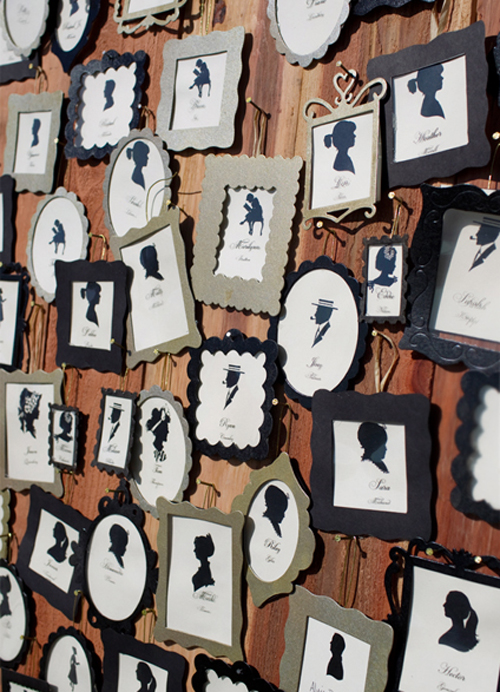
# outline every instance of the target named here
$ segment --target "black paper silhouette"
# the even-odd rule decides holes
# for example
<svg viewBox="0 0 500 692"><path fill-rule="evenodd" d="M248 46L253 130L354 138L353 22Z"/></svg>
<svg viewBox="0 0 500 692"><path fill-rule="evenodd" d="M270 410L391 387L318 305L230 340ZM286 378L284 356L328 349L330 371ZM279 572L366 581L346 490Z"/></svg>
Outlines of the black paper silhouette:
<svg viewBox="0 0 500 692"><path fill-rule="evenodd" d="M317 327L312 346L313 347L318 343L322 341L326 333L331 328L330 319L333 311L339 309L334 306L334 301L319 299L317 303L311 304L316 307L315 314L310 319L315 321Z"/></svg>
<svg viewBox="0 0 500 692"><path fill-rule="evenodd" d="M344 672L342 658L343 650L344 652L346 646L344 638L340 633L336 632L333 636L330 643L330 648L332 655L327 667L326 674L338 680L343 680L344 676Z"/></svg>
<svg viewBox="0 0 500 692"><path fill-rule="evenodd" d="M159 271L159 264L157 251L155 245L151 244L143 247L140 253L139 259L141 264L145 270L145 279L152 277L162 281L165 279Z"/></svg>
<svg viewBox="0 0 500 692"><path fill-rule="evenodd" d="M39 131L41 127L41 122L39 118L34 118L33 122L32 123L32 141L30 146L33 147L37 146L39 143Z"/></svg>
<svg viewBox="0 0 500 692"><path fill-rule="evenodd" d="M70 660L70 667L68 677L70 684L71 690L74 690L74 686L78 684L78 679L76 666L80 665L77 659L76 654L77 652L75 647L72 647L72 654Z"/></svg>
<svg viewBox="0 0 500 692"><path fill-rule="evenodd" d="M197 87L198 95L199 98L202 98L203 94L203 86L208 85L207 96L210 97L211 91L211 85L210 72L206 63L200 58L196 62L196 66L193 72L195 76L193 83L189 88L190 89Z"/></svg>
<svg viewBox="0 0 500 692"><path fill-rule="evenodd" d="M3 303L7 302L6 301L6 300L3 296L3 290L0 286L0 322L4 321L4 316Z"/></svg>
<svg viewBox="0 0 500 692"><path fill-rule="evenodd" d="M110 529L109 534L111 544L107 552L111 552L115 557L119 565L123 568L124 566L123 557L126 551L128 542L128 532L119 524L113 524Z"/></svg>
<svg viewBox="0 0 500 692"><path fill-rule="evenodd" d="M55 544L46 551L56 562L61 563L66 560L66 555L69 543L65 526L62 522L58 521L54 524L53 532L53 536L55 540Z"/></svg>
<svg viewBox="0 0 500 692"><path fill-rule="evenodd" d="M467 652L473 649L479 641L476 635L478 620L477 614L471 605L467 596L462 591L450 591L447 596L444 604L443 604L445 616L451 619L452 623L452 627L439 638L439 644L448 646L460 652Z"/></svg>
<svg viewBox="0 0 500 692"><path fill-rule="evenodd" d="M26 387L21 391L18 410L18 416L21 426L22 432L29 432L36 439L35 421L38 420L40 413L40 400L42 395L37 392L28 390Z"/></svg>
<svg viewBox="0 0 500 692"><path fill-rule="evenodd" d="M112 440L120 426L120 419L123 412L123 409L119 403L112 404L110 414L108 419L111 423L111 429L108 438L108 443Z"/></svg>
<svg viewBox="0 0 500 692"><path fill-rule="evenodd" d="M53 229L52 227L53 237L48 244L54 244L54 253L57 254L58 252L59 245L62 245L62 253L64 256L65 246L65 230L61 222L57 219L55 219Z"/></svg>
<svg viewBox="0 0 500 692"><path fill-rule="evenodd" d="M377 423L369 422L364 422L359 426L357 434L358 440L363 448L362 461L368 460L372 462L378 469L384 473L389 473L389 470L383 460L387 451L386 445L388 437L384 426Z"/></svg>
<svg viewBox="0 0 500 692"><path fill-rule="evenodd" d="M485 218L481 224L475 236L471 236L470 239L475 241L479 248L476 253L469 271L483 264L488 257L497 249L495 244L500 232L500 224L498 220Z"/></svg>
<svg viewBox="0 0 500 692"><path fill-rule="evenodd" d="M247 212L244 218L239 224L242 225L248 222L249 230L248 229L249 235L253 234L254 227L256 223L260 223L261 226L260 231L260 235L262 235L263 229L263 209L257 197L253 193L248 193L246 197L246 203L244 204L244 208Z"/></svg>
<svg viewBox="0 0 500 692"><path fill-rule="evenodd" d="M151 416L146 424L146 429L152 433L154 437L154 461L161 462L166 459L166 454L163 448L168 438L170 418L165 408L154 408L151 413Z"/></svg>
<svg viewBox="0 0 500 692"><path fill-rule="evenodd" d="M103 110L106 110L113 107L114 105L113 93L115 89L116 85L115 80L106 80L104 88L104 96L106 100Z"/></svg>
<svg viewBox="0 0 500 692"><path fill-rule="evenodd" d="M0 604L0 618L5 616L12 615L9 602L8 595L12 589L10 579L8 575L2 575L0 578L0 593L2 597L2 601Z"/></svg>
<svg viewBox="0 0 500 692"><path fill-rule="evenodd" d="M424 117L430 117L437 116L446 119L441 105L436 98L436 92L443 88L443 79L442 74L444 69L442 64L435 64L418 70L416 78L409 80L407 85L409 90L412 94L416 94L417 88L424 96L420 113Z"/></svg>
<svg viewBox="0 0 500 692"><path fill-rule="evenodd" d="M137 140L132 147L128 147L126 150L126 155L129 160L133 159L135 166L131 177L133 182L145 189L145 183L142 169L147 166L149 155L149 147L147 143L141 140Z"/></svg>
<svg viewBox="0 0 500 692"><path fill-rule="evenodd" d="M239 389L238 384L241 375L245 373L241 370L241 366L233 364L229 364L227 368L224 369L227 373L223 383L226 386L227 390L224 408L225 409L230 405Z"/></svg>
<svg viewBox="0 0 500 692"><path fill-rule="evenodd" d="M356 124L352 121L340 120L334 127L332 133L324 137L324 143L327 148L334 146L338 152L333 165L333 169L337 171L349 171L355 174L355 169L352 160L348 154L348 150L354 146L356 138L355 132L356 128Z"/></svg>
<svg viewBox="0 0 500 692"><path fill-rule="evenodd" d="M60 440L67 442L71 441L73 438L71 434L72 430L73 422L73 417L71 413L67 411L63 411L60 416L59 421L59 425L61 432L55 435L55 439Z"/></svg>
<svg viewBox="0 0 500 692"><path fill-rule="evenodd" d="M281 538L282 534L280 525L284 518L288 505L288 497L278 486L270 485L266 490L264 496L266 507L263 517L267 518L272 525L277 535Z"/></svg>
<svg viewBox="0 0 500 692"><path fill-rule="evenodd" d="M390 286L398 280L398 277L394 275L397 256L397 252L395 248L391 246L382 246L377 253L375 263L375 268L380 272L379 276L372 280L368 281L368 288L373 292L375 285L382 286Z"/></svg>
<svg viewBox="0 0 500 692"><path fill-rule="evenodd" d="M143 661L139 661L137 665L136 672L136 677L140 684L141 685L137 692L155 692L157 686L157 682L148 664Z"/></svg>
<svg viewBox="0 0 500 692"><path fill-rule="evenodd" d="M210 567L209 558L215 553L215 547L210 533L204 536L196 536L194 540L194 551L196 558L201 562L199 569L192 577L193 589L195 591L204 586L214 585L215 581L212 576Z"/></svg>
<svg viewBox="0 0 500 692"><path fill-rule="evenodd" d="M79 7L78 0L70 0L71 9L70 12L70 16L71 16L76 13L79 9Z"/></svg>
<svg viewBox="0 0 500 692"><path fill-rule="evenodd" d="M89 281L85 288L81 288L80 293L82 299L86 299L88 302L88 308L86 314L86 319L91 322L99 326L97 314L95 308L100 303L101 287L99 283L93 281Z"/></svg>

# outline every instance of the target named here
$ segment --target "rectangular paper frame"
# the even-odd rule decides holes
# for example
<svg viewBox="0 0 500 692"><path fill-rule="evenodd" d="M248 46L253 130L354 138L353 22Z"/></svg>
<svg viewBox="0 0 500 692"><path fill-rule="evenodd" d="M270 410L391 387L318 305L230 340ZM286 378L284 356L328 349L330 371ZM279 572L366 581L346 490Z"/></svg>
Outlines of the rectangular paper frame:
<svg viewBox="0 0 500 692"><path fill-rule="evenodd" d="M379 237L363 238L363 243L364 247L362 256L363 262L363 273L364 283L362 284L363 306L363 320L370 323L375 322L380 324L387 323L392 324L405 321L406 305L406 297L407 283L406 279L407 269L408 241L408 235L402 236L385 236ZM401 288L401 301L399 314L394 316L386 317L382 315L366 315L367 296L369 276L368 274L369 250L372 247L387 247L392 245L400 245L402 248L402 265Z"/></svg>
<svg viewBox="0 0 500 692"><path fill-rule="evenodd" d="M100 470L119 475L123 475L128 478L129 474L129 466L131 458L135 427L136 403L136 394L129 391L101 388L101 393L100 412L98 424L98 431L96 437L96 443L93 451L94 457L91 463L92 466L96 466ZM125 464L121 467L106 464L98 461L101 446L106 408L107 396L119 398L131 401L130 418L126 423L128 427L127 451L125 457Z"/></svg>
<svg viewBox="0 0 500 692"><path fill-rule="evenodd" d="M49 449L50 463L62 470L75 470L77 464L78 456L79 419L80 411L76 408L63 405L51 404L50 406L49 421ZM75 415L75 425L73 445L72 462L70 466L56 461L53 459L54 445L54 417L56 412L60 413L64 412L68 412Z"/></svg>

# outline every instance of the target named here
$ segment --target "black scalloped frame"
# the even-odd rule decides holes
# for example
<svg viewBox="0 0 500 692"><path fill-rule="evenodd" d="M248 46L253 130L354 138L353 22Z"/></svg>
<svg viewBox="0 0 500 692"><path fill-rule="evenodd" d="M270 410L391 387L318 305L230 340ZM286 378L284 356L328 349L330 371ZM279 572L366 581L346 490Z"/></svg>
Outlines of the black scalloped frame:
<svg viewBox="0 0 500 692"><path fill-rule="evenodd" d="M20 57L19 61L14 63L0 65L0 85L6 84L12 81L23 81L30 78L35 79L38 66L40 65L39 50L35 49L31 54L29 58Z"/></svg>
<svg viewBox="0 0 500 692"><path fill-rule="evenodd" d="M24 690L24 692L57 692L56 688L45 681L32 677L2 668L1 674L2 686L3 692L12 692L11 682L17 686L17 689L20 685Z"/></svg>
<svg viewBox="0 0 500 692"><path fill-rule="evenodd" d="M111 629L103 630L101 637L104 647L103 672L103 679L102 692L119 692L118 682L119 676L119 658L120 654L128 655L158 667L168 672L167 687L160 692L183 692L187 670L187 661L181 654L166 650L153 644L146 644L130 636L117 633Z"/></svg>
<svg viewBox="0 0 500 692"><path fill-rule="evenodd" d="M122 372L124 359L125 325L129 307L129 289L131 278L131 271L124 263L118 260L113 262L78 260L71 262L56 260L55 265L56 287L55 297L57 308L57 344L56 363L60 366L64 363L82 369L91 368L100 372L112 372L118 374ZM72 282L113 282L113 301L110 350L75 346L70 343L72 316Z"/></svg>
<svg viewBox="0 0 500 692"><path fill-rule="evenodd" d="M430 538L433 524L431 505L433 486L430 463L431 441L429 427L430 401L421 394L394 395L384 392L368 396L354 391L335 393L321 390L314 394L312 408L313 424L311 443L313 460L310 479L312 501L311 514L313 527L326 531L337 531L353 536L366 535L375 536L383 540L410 539L415 536ZM335 444L332 421L369 421L384 424L405 425L406 470L407 486L407 513L337 507L332 503L335 484L334 452Z"/></svg>
<svg viewBox="0 0 500 692"><path fill-rule="evenodd" d="M454 209L500 215L500 191L496 191L489 195L478 187L464 184L448 187L438 188L428 185L421 185L423 201L422 211L410 250L410 259L413 267L408 276L409 294L408 299L408 321L399 347L403 349L412 349L421 353L440 365L450 365L461 361L469 368L490 374L500 369L500 351L494 351L462 341L459 336L444 338L429 329L429 325L438 270L444 214L449 209Z"/></svg>
<svg viewBox="0 0 500 692"><path fill-rule="evenodd" d="M393 8L399 8L410 2L412 0L356 0L352 11L354 15L363 16L376 8L382 7ZM431 3L436 0L420 0L423 2Z"/></svg>
<svg viewBox="0 0 500 692"><path fill-rule="evenodd" d="M491 155L491 147L485 132L488 104L486 90L488 71L484 45L485 39L485 29L483 21L479 21L462 30L442 34L427 44L415 45L391 54L382 55L368 61L367 72L368 79L383 77L389 85L389 98L384 102L385 138L385 162L389 188L417 185L431 178L443 178L451 176L465 168L480 167L487 164ZM428 65L445 62L461 55L466 55L466 79L468 122L468 144L448 150L399 162L394 162L394 103L392 86L393 78L408 74Z"/></svg>
<svg viewBox="0 0 500 692"><path fill-rule="evenodd" d="M455 509L465 514L474 516L487 522L496 528L500 528L500 510L494 508L485 500L473 500L472 491L474 480L474 471L468 461L475 450L471 440L478 425L474 417L480 404L480 393L483 387L492 387L500 392L500 374L498 373L488 376L483 373L468 371L462 376L461 385L464 395L457 404L457 416L462 422L455 435L455 440L459 453L453 460L451 470L456 484L451 493L451 502ZM490 463L495 463L492 458Z"/></svg>
<svg viewBox="0 0 500 692"><path fill-rule="evenodd" d="M30 491L30 505L27 523L27 528L20 545L16 565L20 575L27 586L32 590L40 594L55 608L59 610L69 619L74 618L76 597L74 592L82 589L83 575L81 566L73 564L71 551L68 554L68 559L74 568L72 577L67 593L44 577L30 568L30 560L35 546L41 511L45 510L55 518L69 525L79 533L81 541L83 533L90 525L90 521L79 512L55 497L50 493L44 491L36 485L32 485ZM71 549L74 554L77 549L77 542L71 542Z"/></svg>
<svg viewBox="0 0 500 692"><path fill-rule="evenodd" d="M335 272L344 280L352 292L358 313L359 328L357 345L349 369L343 379L333 391L338 392L346 390L351 380L357 375L360 365L360 361L366 351L366 339L368 332L368 326L361 319L361 288L359 282L349 274L349 269L341 263L336 263L328 256L322 255L314 261L303 261L298 270L287 275L285 281L285 288L282 299L282 309L280 314L270 318L270 326L268 332L268 337L277 343L279 321L280 317L286 309L286 300L292 288L305 274L317 269L325 269ZM312 405L312 397L304 395L293 388L287 380L284 368L280 364L280 370L284 377L284 387L286 395L293 400L297 401L305 408L310 410Z"/></svg>
<svg viewBox="0 0 500 692"><path fill-rule="evenodd" d="M57 39L57 25L60 18L60 13L62 6L62 1L59 5L57 15L56 25L53 30L51 40L51 48L53 53L58 57L65 72L69 73L72 65L76 58L86 45L94 23L99 13L101 0L87 0L89 7L89 11L86 24L81 36L80 40L72 50L68 51L64 51Z"/></svg>
<svg viewBox="0 0 500 692"><path fill-rule="evenodd" d="M3 239L3 249L0 250L0 263L7 264L12 262L14 258L15 224L14 193L15 180L10 175L2 175L0 178L0 193L2 198L3 208L3 218L1 218Z"/></svg>
<svg viewBox="0 0 500 692"><path fill-rule="evenodd" d="M363 264L362 274L364 279L364 282L361 287L362 292L363 316L364 321L371 323L375 322L379 324L388 323L393 324L405 321L407 282L406 278L407 272L408 242L408 236L406 233L403 237L398 235L392 236L362 238L364 247L362 256ZM398 245L402 247L402 267L401 290L401 302L399 315L385 318L381 316L371 315L366 314L367 293L368 285L368 262L369 248L374 247L387 247L394 245Z"/></svg>
<svg viewBox="0 0 500 692"><path fill-rule="evenodd" d="M96 682L96 678L101 668L101 664L99 659L95 652L94 647L91 641L84 637L82 633L72 626L68 628L61 626L56 631L50 634L47 643L43 646L42 656L40 660L40 679L47 681L47 672L51 651L54 645L63 637L72 637L77 641L84 651L91 684L91 690L95 691L97 689ZM81 661L78 665L82 665Z"/></svg>
<svg viewBox="0 0 500 692"><path fill-rule="evenodd" d="M220 659L212 659L205 654L198 654L194 660L194 664L196 669L192 676L191 681L194 692L205 692L208 681L207 676L207 670L213 670L219 678L227 678L235 685L244 684L248 692L279 692L279 688L270 682L262 678L256 669L252 666L242 661L237 661L231 665Z"/></svg>
<svg viewBox="0 0 500 692"><path fill-rule="evenodd" d="M98 431L96 437L96 442L93 452L93 458L91 465L97 467L100 471L105 471L109 474L124 475L127 479L129 476L129 468L131 457L135 431L137 403L136 405L137 394L123 390L117 390L101 388L101 392L100 413L98 423ZM104 416L106 408L106 400L108 396L112 396L121 398L131 400L132 404L130 414L130 419L127 423L129 426L129 431L126 461L124 467L120 467L104 464L98 461L99 450L102 439L104 420Z"/></svg>
<svg viewBox="0 0 500 692"><path fill-rule="evenodd" d="M157 553L151 549L149 540L143 528L145 513L139 506L132 503L130 492L126 481L122 479L118 488L101 498L98 504L98 515L91 523L88 529L84 530L82 534L82 541L73 559L84 566L83 592L88 602L88 621L92 626L102 630L109 628L121 633L134 635L135 631L134 621L141 615L143 610L153 605L153 595L156 591L158 576L158 570L155 566L157 559ZM87 579L87 569L88 553L94 532L102 520L113 514L126 518L134 525L138 532L143 545L146 562L146 578L142 595L136 609L130 617L120 621L111 620L98 611L92 598ZM120 503L120 495L124 497Z"/></svg>
<svg viewBox="0 0 500 692"><path fill-rule="evenodd" d="M475 571L479 568L485 566L496 572L500 572L500 560L493 556L475 556L463 549L457 550L450 550L435 542L427 542L420 538L415 538L409 544L407 551L398 546L392 547L389 554L391 561L385 573L385 588L391 611L386 621L394 628L394 644L390 659L387 692L398 692L410 622L413 592L413 570L416 566L471 581L477 582L493 588L500 588L500 578ZM403 573L403 584L400 608L396 603L395 580ZM428 558L419 557L419 553L424 553ZM483 692L496 692L496 690L487 690ZM428 559L430 555L438 559Z"/></svg>
<svg viewBox="0 0 500 692"><path fill-rule="evenodd" d="M246 338L238 329L229 330L223 339L212 337L204 341L198 349L190 349L190 360L187 371L190 381L187 389L187 393L190 404L187 413L194 445L204 454L211 457L217 456L223 459L237 459L241 461L260 460L267 458L269 450L269 438L273 425L273 421L271 413L272 403L275 396L273 386L277 376L277 367L275 363L278 351L277 344L269 339L263 342L255 337ZM197 416L197 410L202 403L199 399L199 391L201 384L200 373L202 366L201 358L204 351L214 354L220 350L225 354L233 350L240 354L249 353L254 356L262 351L265 355L265 361L266 379L263 384L265 395L264 401L261 407L264 413L264 418L259 430L259 443L254 446L247 445L243 450L235 444L226 447L220 441L215 445L210 444L206 439L201 440L196 436Z"/></svg>
<svg viewBox="0 0 500 692"><path fill-rule="evenodd" d="M0 281L10 281L19 283L18 292L18 300L16 325L13 348L13 354L12 363L0 363L1 368L9 372L13 372L17 369L21 368L23 357L23 335L27 327L27 322L25 318L25 314L29 298L29 282L30 278L26 269L22 268L21 263L11 263L0 266Z"/></svg>
<svg viewBox="0 0 500 692"><path fill-rule="evenodd" d="M129 131L138 126L140 117L140 110L139 106L142 96L142 85L146 75L145 66L148 56L144 51L138 51L134 54L128 52L121 55L115 50L106 51L101 60L92 60L86 65L76 65L70 72L71 82L69 89L69 103L67 109L68 121L65 128L66 143L65 148L65 154L67 158L77 158L85 160L91 157L102 159L117 146L108 143L101 147L94 146L88 150L81 145L81 134L84 85L84 80L87 75L93 75L111 68L117 69L122 66L129 67L134 61L137 65L134 92L135 97L131 107L133 114L129 126Z"/></svg>
<svg viewBox="0 0 500 692"><path fill-rule="evenodd" d="M77 465L78 457L79 425L80 423L80 412L78 408L55 404L49 404L49 463L61 470L75 470ZM72 464L63 464L53 459L54 445L54 412L68 412L75 415L75 421L73 449L72 460Z"/></svg>
<svg viewBox="0 0 500 692"><path fill-rule="evenodd" d="M7 660L0 658L0 665L2 668L2 673L8 668L17 668L27 654L29 646L29 635L32 627L34 627L34 603L30 593L26 590L24 582L20 577L17 569L13 564L9 564L3 557L0 561L0 567L9 571L19 587L23 599L25 618L24 637L18 653L14 659ZM4 685L3 692L7 689Z"/></svg>

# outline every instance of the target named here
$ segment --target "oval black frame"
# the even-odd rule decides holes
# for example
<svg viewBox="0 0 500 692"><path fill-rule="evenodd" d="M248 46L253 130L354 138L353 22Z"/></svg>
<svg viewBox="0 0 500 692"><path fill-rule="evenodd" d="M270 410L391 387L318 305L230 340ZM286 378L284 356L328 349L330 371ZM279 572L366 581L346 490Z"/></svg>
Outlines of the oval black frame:
<svg viewBox="0 0 500 692"><path fill-rule="evenodd" d="M73 49L69 51L64 51L57 39L57 24L60 18L63 0L59 0L59 2L55 19L56 25L53 30L51 38L51 47L52 51L59 59L63 68L64 72L69 73L72 65L75 60L87 43L91 32L94 21L96 20L100 10L101 0L87 0L90 6L86 24L82 33L79 41Z"/></svg>
<svg viewBox="0 0 500 692"><path fill-rule="evenodd" d="M96 684L101 681L95 680L101 669L100 660L95 652L92 642L85 637L82 633L72 626L68 628L61 626L49 635L47 643L44 645L40 662L40 678L48 682L46 677L48 664L51 650L58 640L64 637L72 637L77 640L84 651L90 676L91 684L91 690L94 692L101 687Z"/></svg>
<svg viewBox="0 0 500 692"><path fill-rule="evenodd" d="M22 661L27 653L29 646L29 635L32 627L35 628L34 606L34 602L31 595L20 576L15 566L8 563L3 557L0 561L0 566L9 571L19 586L24 605L25 619L26 620L24 638L23 642L16 657L9 661L0 658L0 664L3 668L16 669Z"/></svg>

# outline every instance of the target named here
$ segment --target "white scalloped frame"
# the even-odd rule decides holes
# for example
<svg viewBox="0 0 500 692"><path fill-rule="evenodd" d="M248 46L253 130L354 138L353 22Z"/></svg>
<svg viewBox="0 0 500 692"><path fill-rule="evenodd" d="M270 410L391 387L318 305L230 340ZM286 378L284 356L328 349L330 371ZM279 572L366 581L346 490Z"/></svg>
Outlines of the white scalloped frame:
<svg viewBox="0 0 500 692"><path fill-rule="evenodd" d="M8 46L15 54L28 59L32 51L37 48L40 44L42 37L45 32L48 15L49 14L50 0L37 0L44 3L44 10L39 32L35 38L31 43L24 46L19 46L13 41L10 33L6 16L6 10L7 2L18 4L20 0L3 0L3 1L0 7L0 27L4 34L4 37Z"/></svg>
<svg viewBox="0 0 500 692"><path fill-rule="evenodd" d="M295 200L299 187L299 175L304 161L298 156L291 159L241 156L237 157L226 155L217 157L211 154L206 157L206 170L203 186L193 263L191 271L193 290L197 300L210 304L272 315L278 314L281 308L280 297L284 282L284 272L288 259L288 248L292 233L291 227L295 212ZM221 240L221 228L224 222L224 205L227 195L227 188L261 189L274 192L273 203L273 213L269 223L270 233L266 248L266 259L262 271L262 281L214 274L218 259L218 250Z"/></svg>
<svg viewBox="0 0 500 692"><path fill-rule="evenodd" d="M160 0L156 6L143 11L130 12L129 9L131 0L116 0L114 9L113 18L118 24L117 29L118 33L131 34L141 29L146 30L154 25L163 27L178 19L181 9L188 0L172 0L165 2ZM170 13L163 19L158 16L166 13Z"/></svg>

